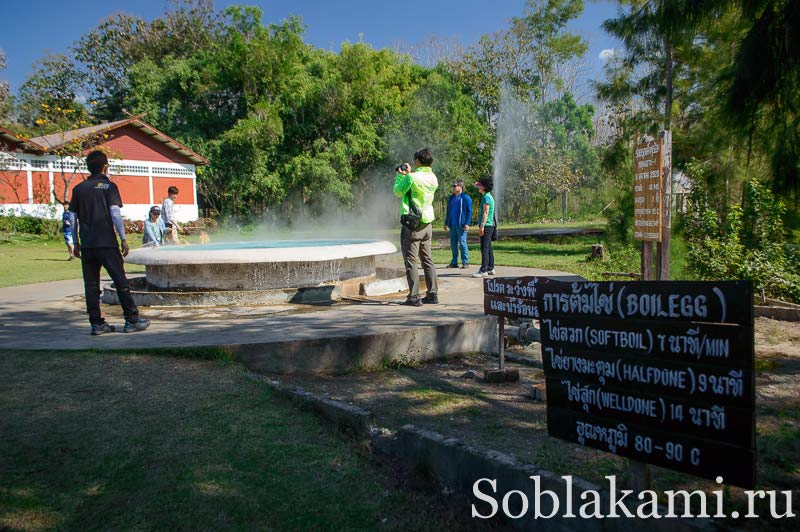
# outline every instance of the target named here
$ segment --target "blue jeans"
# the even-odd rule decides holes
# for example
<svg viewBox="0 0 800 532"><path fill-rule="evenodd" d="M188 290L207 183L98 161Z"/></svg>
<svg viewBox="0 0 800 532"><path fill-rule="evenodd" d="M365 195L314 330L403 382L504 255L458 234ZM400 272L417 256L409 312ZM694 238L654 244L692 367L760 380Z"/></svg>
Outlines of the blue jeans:
<svg viewBox="0 0 800 532"><path fill-rule="evenodd" d="M458 263L459 247L461 252L461 260L462 264L469 264L469 252L467 244L467 231L464 230L464 225L457 227L450 227L450 243L452 254L451 265L455 265Z"/></svg>

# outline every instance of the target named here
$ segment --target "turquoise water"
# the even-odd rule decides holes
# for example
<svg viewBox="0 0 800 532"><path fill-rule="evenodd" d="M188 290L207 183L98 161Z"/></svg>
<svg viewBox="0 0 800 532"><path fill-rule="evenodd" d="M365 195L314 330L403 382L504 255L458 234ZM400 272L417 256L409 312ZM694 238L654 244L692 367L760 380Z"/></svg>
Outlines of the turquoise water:
<svg viewBox="0 0 800 532"><path fill-rule="evenodd" d="M293 240L269 241L227 242L199 245L181 246L163 246L159 248L159 252L180 251L226 250L259 249L270 249L312 247L334 246L371 243L376 242L376 240L362 239L344 239L340 240Z"/></svg>

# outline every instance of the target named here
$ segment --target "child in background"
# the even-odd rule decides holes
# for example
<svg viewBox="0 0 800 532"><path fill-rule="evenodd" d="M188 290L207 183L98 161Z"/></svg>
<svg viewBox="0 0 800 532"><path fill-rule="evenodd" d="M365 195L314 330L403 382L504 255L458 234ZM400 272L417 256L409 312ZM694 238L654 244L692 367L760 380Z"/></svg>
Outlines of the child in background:
<svg viewBox="0 0 800 532"><path fill-rule="evenodd" d="M66 201L62 203L64 211L62 217L62 227L63 237L68 250L69 256L68 261L72 261L76 258L74 252L74 232L76 225L76 220L75 213L69 211L69 202Z"/></svg>

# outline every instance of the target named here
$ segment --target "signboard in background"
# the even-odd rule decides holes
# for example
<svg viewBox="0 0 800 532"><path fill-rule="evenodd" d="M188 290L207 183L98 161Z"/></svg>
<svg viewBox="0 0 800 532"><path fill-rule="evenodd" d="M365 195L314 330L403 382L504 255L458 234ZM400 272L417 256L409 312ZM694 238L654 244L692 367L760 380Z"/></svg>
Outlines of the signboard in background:
<svg viewBox="0 0 800 532"><path fill-rule="evenodd" d="M752 284L748 281L696 282L647 281L635 282L561 282L540 278L533 282L541 327L543 362L546 377L548 432L551 436L644 462L711 479L721 476L726 483L751 488L755 481L754 344ZM515 284L504 279L505 287Z"/></svg>
<svg viewBox="0 0 800 532"><path fill-rule="evenodd" d="M634 156L634 240L657 242L662 241L662 228L663 216L662 201L667 181L664 170L663 159L665 144L665 137L661 135L658 139L650 138L636 146Z"/></svg>

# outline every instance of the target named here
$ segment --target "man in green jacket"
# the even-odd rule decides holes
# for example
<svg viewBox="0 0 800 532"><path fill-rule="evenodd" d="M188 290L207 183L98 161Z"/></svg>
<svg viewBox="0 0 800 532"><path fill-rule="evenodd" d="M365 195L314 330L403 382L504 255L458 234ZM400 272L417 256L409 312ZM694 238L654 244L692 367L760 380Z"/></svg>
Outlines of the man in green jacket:
<svg viewBox="0 0 800 532"><path fill-rule="evenodd" d="M428 147L415 152L413 169L407 163L398 167L393 191L396 196L401 198L401 216L410 213L409 199L421 213L419 222L415 229L403 225L401 232L401 247L409 289L409 294L404 304L414 306L438 303L436 270L431 255L432 223L435 219L433 205L435 191L438 187L438 180L430 167L434 159ZM419 297L419 278L417 268L418 256L423 267L427 288L427 295L423 298Z"/></svg>

